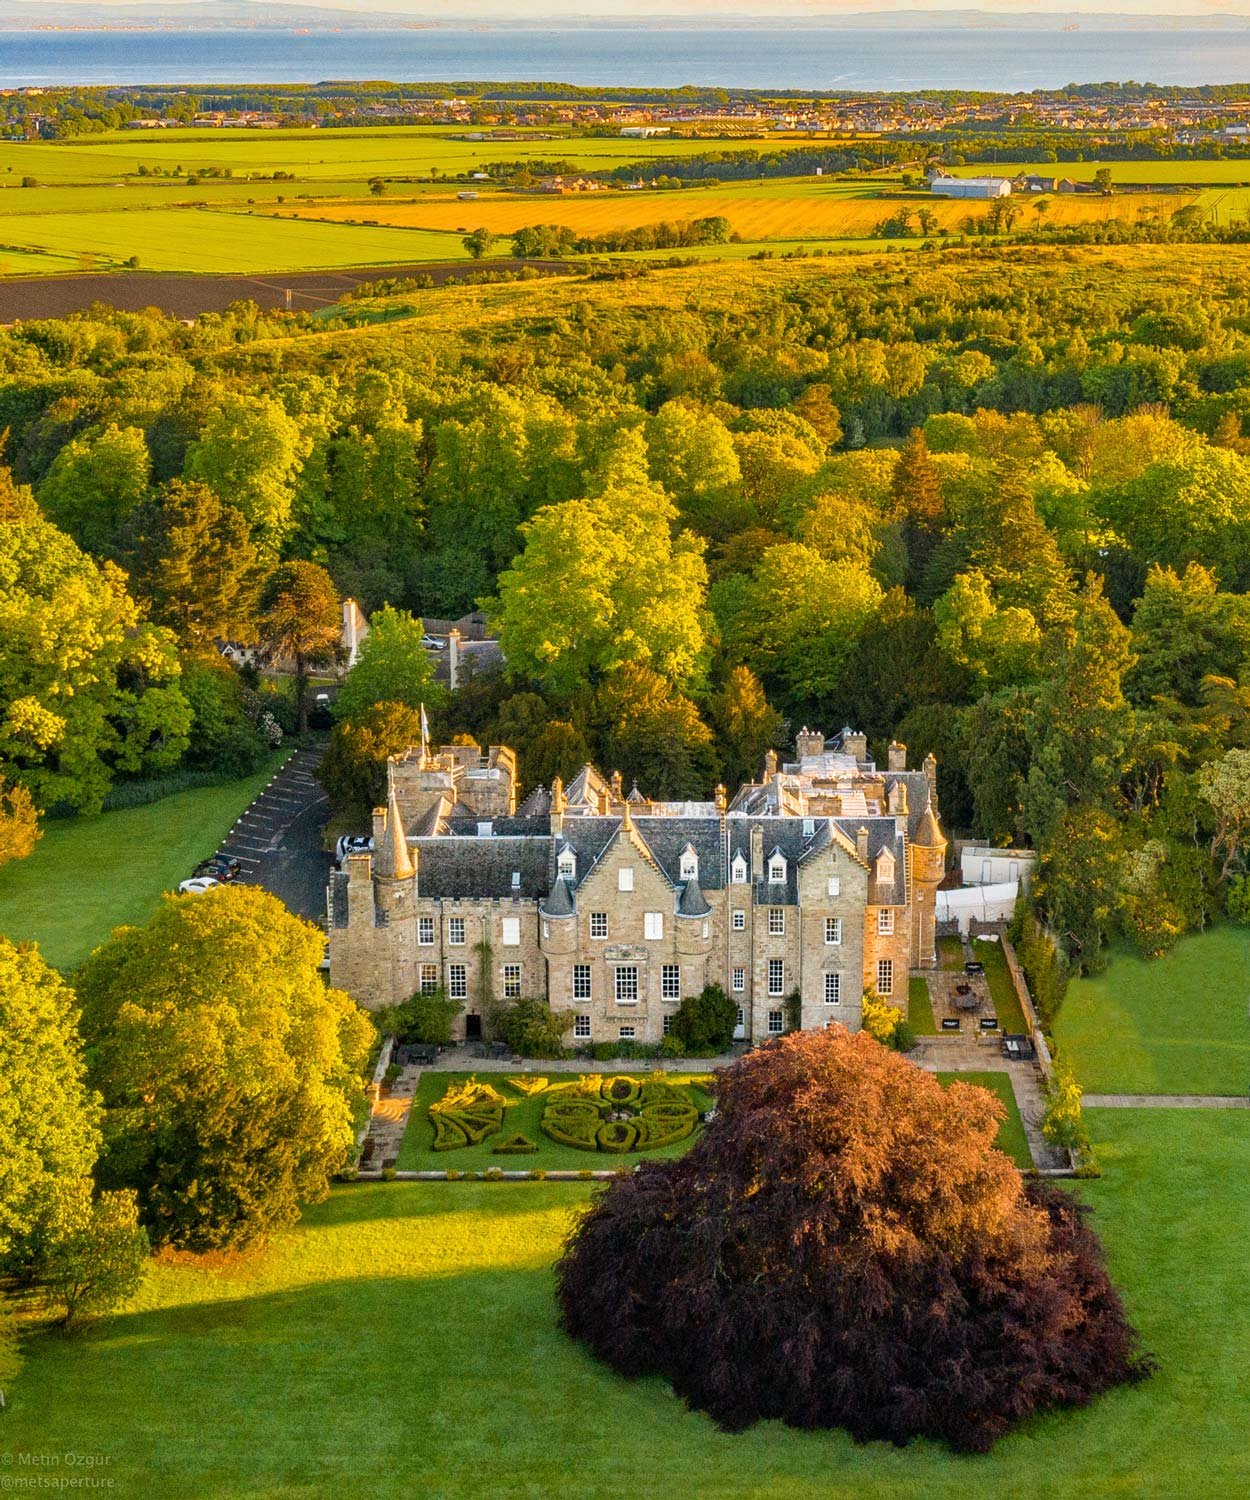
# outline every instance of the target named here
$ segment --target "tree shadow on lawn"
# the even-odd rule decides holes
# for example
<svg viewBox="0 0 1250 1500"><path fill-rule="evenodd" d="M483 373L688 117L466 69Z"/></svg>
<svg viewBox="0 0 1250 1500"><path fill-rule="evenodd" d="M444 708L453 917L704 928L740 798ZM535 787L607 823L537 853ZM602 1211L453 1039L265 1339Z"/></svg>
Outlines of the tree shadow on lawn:
<svg viewBox="0 0 1250 1500"><path fill-rule="evenodd" d="M537 1179L522 1181L471 1182L410 1182L398 1181L336 1184L326 1202L309 1205L303 1212L299 1227L339 1227L384 1219L423 1218L435 1215L480 1211L485 1203L492 1219L529 1214L551 1206L538 1200L556 1193L574 1209L587 1201L595 1188L606 1184L586 1181L551 1181Z"/></svg>
<svg viewBox="0 0 1250 1500"><path fill-rule="evenodd" d="M1051 1460L1065 1466L1073 1439L1095 1449L1108 1441L1096 1408L1031 1423L988 1459L957 1457L932 1444L855 1446L843 1432L798 1433L771 1422L732 1436L682 1406L658 1377L628 1382L597 1363L557 1327L550 1267L446 1275L364 1278L115 1316L77 1341L54 1336L36 1340L4 1421L3 1436L14 1450L106 1454L118 1496L235 1500L301 1493L373 1497L403 1475L403 1493L420 1496L681 1494L706 1497L913 1493L1002 1494L1039 1477Z"/></svg>

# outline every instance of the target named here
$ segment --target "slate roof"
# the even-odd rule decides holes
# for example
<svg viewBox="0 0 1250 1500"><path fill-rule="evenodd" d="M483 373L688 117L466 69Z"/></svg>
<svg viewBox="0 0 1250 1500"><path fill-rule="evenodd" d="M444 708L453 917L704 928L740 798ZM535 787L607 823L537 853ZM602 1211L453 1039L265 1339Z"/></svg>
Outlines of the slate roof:
<svg viewBox="0 0 1250 1500"><path fill-rule="evenodd" d="M569 877L558 877L548 895L540 903L540 911L545 915L557 918L567 917L575 914L575 906Z"/></svg>
<svg viewBox="0 0 1250 1500"><path fill-rule="evenodd" d="M652 854L659 867L674 886L682 885L681 854L688 844L698 857L698 885L704 889L722 889L728 879L719 817L672 818L640 815L634 818L634 828Z"/></svg>
<svg viewBox="0 0 1250 1500"><path fill-rule="evenodd" d="M517 809L517 817L544 817L550 813L552 802L551 793L544 787L536 786L530 792Z"/></svg>
<svg viewBox="0 0 1250 1500"><path fill-rule="evenodd" d="M549 893L554 872L554 846L550 837L518 837L462 838L435 837L413 840L417 858L419 897L448 899L457 897L510 899L514 897L537 900ZM520 872L520 885L513 887L513 871Z"/></svg>
<svg viewBox="0 0 1250 1500"><path fill-rule="evenodd" d="M702 917L710 914L711 908L697 880L688 880L681 886L677 904L677 914L686 917Z"/></svg>
<svg viewBox="0 0 1250 1500"><path fill-rule="evenodd" d="M872 817L867 819L855 818L833 820L854 844L861 827L868 829L868 858L870 877L869 899L879 904L906 905L906 838L897 831L896 820L890 817ZM883 848L889 848L895 858L894 887L892 892L874 891L872 883L877 856Z"/></svg>

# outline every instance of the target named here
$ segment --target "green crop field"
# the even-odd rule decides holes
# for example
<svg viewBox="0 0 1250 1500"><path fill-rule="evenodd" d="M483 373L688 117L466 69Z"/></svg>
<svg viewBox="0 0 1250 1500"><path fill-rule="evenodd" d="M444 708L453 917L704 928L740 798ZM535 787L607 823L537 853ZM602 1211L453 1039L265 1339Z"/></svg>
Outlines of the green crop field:
<svg viewBox="0 0 1250 1500"><path fill-rule="evenodd" d="M325 1495L364 1500L395 1487L426 1500L574 1495L579 1499L787 1500L802 1494L833 1500L994 1500L1026 1494L1053 1500L1180 1500L1243 1495L1250 1486L1248 1349L1250 1302L1245 1298L1244 1185L1250 1166L1247 1117L1229 1112L1099 1111L1090 1116L1105 1176L1081 1187L1132 1315L1160 1368L1150 1381L1110 1393L1088 1407L1034 1419L983 1457L958 1457L930 1443L856 1445L841 1432L798 1432L771 1422L731 1435L683 1408L660 1379L622 1380L565 1338L556 1324L550 1265L591 1188L575 1183L377 1183L338 1188L267 1249L241 1257L166 1256L154 1262L139 1298L77 1340L40 1335L0 1417L0 1447L16 1467L21 1454L95 1455L118 1500L228 1500Z"/></svg>
<svg viewBox="0 0 1250 1500"><path fill-rule="evenodd" d="M253 272L468 259L459 236L452 233L284 220L265 215L190 209L145 210L8 216L0 220L0 238L11 244L67 255L91 254L117 263L135 255L144 270L223 272Z"/></svg>
<svg viewBox="0 0 1250 1500"><path fill-rule="evenodd" d="M1072 1067L1088 1092L1164 1094L1184 1093L1245 1095L1250 1087L1250 930L1227 924L1181 940L1166 957L1148 962L1122 951L1112 955L1104 974L1073 980L1053 1026L1060 1054Z"/></svg>
<svg viewBox="0 0 1250 1500"><path fill-rule="evenodd" d="M1250 160L1170 161L1100 160L1066 162L1007 161L969 164L948 169L956 176L1015 176L1022 173L1033 173L1085 182L1093 182L1097 172L1105 168L1110 171L1113 183L1133 183L1167 185L1250 184Z"/></svg>

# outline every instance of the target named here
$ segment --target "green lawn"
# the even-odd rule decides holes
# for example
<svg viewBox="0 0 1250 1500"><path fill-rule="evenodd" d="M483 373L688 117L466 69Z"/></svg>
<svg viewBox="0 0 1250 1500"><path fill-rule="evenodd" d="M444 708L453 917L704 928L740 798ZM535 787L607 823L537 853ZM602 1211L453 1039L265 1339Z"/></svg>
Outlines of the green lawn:
<svg viewBox="0 0 1250 1500"><path fill-rule="evenodd" d="M1226 925L1184 939L1164 958L1148 962L1121 950L1113 955L1104 974L1073 981L1053 1026L1060 1053L1073 1067L1088 1092L1245 1094L1250 1086L1250 929Z"/></svg>
<svg viewBox="0 0 1250 1500"><path fill-rule="evenodd" d="M564 1339L554 1321L550 1265L589 1188L579 1184L370 1184L338 1189L268 1250L239 1260L160 1262L135 1305L74 1343L53 1335L35 1342L0 1423L0 1453L100 1454L119 1500L309 1500L322 1495L369 1500L392 1489L427 1500L526 1500L567 1495L582 1500L807 1500L997 1500L1021 1494L1056 1500L1194 1500L1245 1495L1249 1486L1250 1300L1245 1297L1244 1184L1250 1171L1250 1123L1240 1113L1092 1112L1105 1177L1082 1187L1131 1310L1161 1368L1149 1383L1115 1392L1087 1408L1036 1419L984 1457L956 1457L930 1444L857 1446L840 1433L799 1433L771 1423L731 1436L683 1409L659 1380L623 1381Z"/></svg>
<svg viewBox="0 0 1250 1500"><path fill-rule="evenodd" d="M48 961L65 971L76 966L119 925L141 922L155 907L162 892L176 888L198 861L212 854L237 817L272 777L283 756L276 756L268 769L243 781L178 793L148 806L105 813L97 817L49 821L31 857L0 869L0 933L16 941L34 940Z"/></svg>
<svg viewBox="0 0 1250 1500"><path fill-rule="evenodd" d="M938 956L940 969L947 971L961 970L965 961L962 940L955 936L940 936L937 941Z"/></svg>
<svg viewBox="0 0 1250 1500"><path fill-rule="evenodd" d="M1000 1030L1016 1034L1027 1033L1029 1029L1016 991L1001 942L977 939L973 941L974 956L983 963Z"/></svg>
<svg viewBox="0 0 1250 1500"><path fill-rule="evenodd" d="M908 989L908 1022L915 1035L927 1035L936 1034L938 1030L935 1018L927 979L920 977L910 977Z"/></svg>
<svg viewBox="0 0 1250 1500"><path fill-rule="evenodd" d="M999 1129L996 1145L1022 1168L1031 1168L1033 1163L1024 1127L1009 1077L1006 1073L997 1071L960 1072L939 1072L935 1075L944 1085L956 1081L978 1085L997 1095L1006 1107L1006 1117Z"/></svg>
<svg viewBox="0 0 1250 1500"><path fill-rule="evenodd" d="M489 1073L478 1076L495 1086L507 1101L502 1132L476 1145L439 1153L433 1150L434 1131L428 1116L429 1105L441 1099L449 1086L475 1075L463 1073L425 1072L421 1077L397 1164L400 1170L457 1170L480 1171L492 1168L519 1170L538 1168L569 1170L611 1170L618 1166L629 1166L641 1160L683 1154L695 1137L652 1152L612 1153L584 1151L559 1144L541 1131L539 1122L547 1098L542 1094L526 1098L506 1082L506 1074ZM541 1148L537 1153L521 1155L496 1155L492 1148L509 1135L521 1132ZM703 1111L713 1105L711 1093L688 1085L696 1107ZM552 1082L571 1080L570 1074L551 1074ZM621 1068L632 1077L645 1077L647 1073ZM683 1075L672 1074L672 1082L680 1085ZM541 1063L533 1066L534 1076L541 1076Z"/></svg>

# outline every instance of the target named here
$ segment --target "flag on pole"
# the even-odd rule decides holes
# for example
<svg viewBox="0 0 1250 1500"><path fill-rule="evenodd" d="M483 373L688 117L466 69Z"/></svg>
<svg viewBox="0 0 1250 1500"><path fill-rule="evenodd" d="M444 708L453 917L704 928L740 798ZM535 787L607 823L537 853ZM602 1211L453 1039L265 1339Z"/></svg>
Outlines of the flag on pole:
<svg viewBox="0 0 1250 1500"><path fill-rule="evenodd" d="M428 758L429 746L429 727L427 715L424 703L422 703L420 713L421 741L421 749L423 762Z"/></svg>

